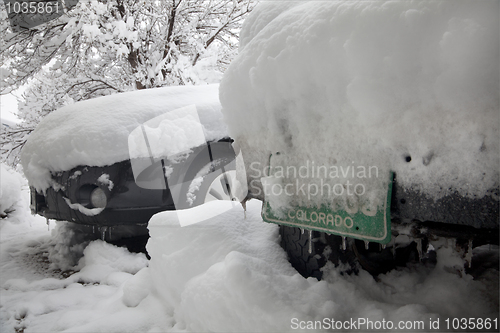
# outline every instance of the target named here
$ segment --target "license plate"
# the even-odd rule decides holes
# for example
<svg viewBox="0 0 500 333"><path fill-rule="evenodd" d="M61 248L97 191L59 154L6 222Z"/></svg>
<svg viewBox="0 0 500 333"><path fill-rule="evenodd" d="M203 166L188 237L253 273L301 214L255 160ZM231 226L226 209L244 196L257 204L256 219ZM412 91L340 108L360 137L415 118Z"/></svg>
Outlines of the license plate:
<svg viewBox="0 0 500 333"><path fill-rule="evenodd" d="M386 198L376 211L370 211L362 207L350 206L349 209L340 209L338 205L323 205L319 207L315 207L297 206L288 208L278 213L274 212L269 202L264 201L262 211L262 219L267 222L310 230L314 230L331 234L384 244L388 243L391 239L390 207L392 187L392 172L390 176L387 189Z"/></svg>

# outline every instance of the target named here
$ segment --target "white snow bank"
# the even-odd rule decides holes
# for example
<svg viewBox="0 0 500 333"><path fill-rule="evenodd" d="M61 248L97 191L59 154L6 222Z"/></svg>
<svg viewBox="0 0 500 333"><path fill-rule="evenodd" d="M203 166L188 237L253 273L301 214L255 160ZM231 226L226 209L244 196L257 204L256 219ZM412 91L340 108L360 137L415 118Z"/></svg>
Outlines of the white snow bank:
<svg viewBox="0 0 500 333"><path fill-rule="evenodd" d="M220 98L231 135L242 147L249 177L260 178L271 153L281 151L290 158L285 166L298 168L314 162L316 166L376 166L384 178L389 170L395 171L400 184L422 190L435 199L456 190L463 195L482 197L499 184L500 119L499 102L499 1L422 1L266 1L259 4L247 19L241 32L240 53L227 70L220 87ZM250 183L250 190L262 199L262 193L258 182ZM355 175L356 180L368 187L378 185ZM346 182L341 177L333 183Z"/></svg>
<svg viewBox="0 0 500 333"><path fill-rule="evenodd" d="M452 267L457 261L450 248L438 248L439 263L436 267L421 265L392 271L375 279L362 270L358 276L341 275L338 268L326 267L323 282L303 278L291 267L278 243L277 226L262 222L260 215L260 202L253 200L247 203L247 220L239 207L201 223L182 228L175 221L174 212L157 214L151 224L152 237L147 245L152 258L149 264L143 254L134 254L99 240L91 242L83 251L78 271L64 279L62 272L49 269L53 259L49 252L54 238L73 251L79 243L65 244L63 237L73 237L59 225L51 238L42 217L33 221L33 228L11 228L10 237L6 238L2 228L0 259L0 332L196 332L205 331L228 332L244 331L249 332L263 331L268 332L305 331L294 328L314 324L308 320L345 321L364 319L393 322L422 320L426 328L400 331L444 331L445 318L496 318L498 314L498 268L498 247L475 249L473 254L484 256L477 266L486 271L477 281L466 275L460 277ZM227 209L227 201L201 206L208 213ZM429 329L429 321L440 319L440 329ZM48 254L50 262L43 260Z"/></svg>
<svg viewBox="0 0 500 333"><path fill-rule="evenodd" d="M78 266L73 268L80 270L66 279L48 279L29 282L23 278L7 280L2 287L7 290L19 290L23 291L34 290L48 290L66 287L72 283L89 284L98 283L116 286L120 285L127 280L125 277L129 277L148 265L148 261L143 253L131 253L125 248L115 246L100 240L94 240L84 247L83 256L79 261Z"/></svg>
<svg viewBox="0 0 500 333"><path fill-rule="evenodd" d="M261 250L273 247L278 236L276 226L263 223L251 223L243 218L242 206L235 208L231 201L211 201L202 206L192 208L198 211L199 216L216 216L202 222L182 227L176 211L167 211L154 215L148 224L151 237L147 245L147 250L151 257L150 264L154 283L163 299L172 306L178 305L181 299L181 294L186 285L191 279L204 272L213 265L222 261L230 252L237 251L251 252L255 255L260 254L261 259L265 260L266 256L273 255L276 248L269 253ZM282 253L283 261L274 263L279 266L286 263L286 256ZM213 212L225 211L222 219ZM165 288L160 285L173 287ZM172 274L175 270L176 274Z"/></svg>
<svg viewBox="0 0 500 333"><path fill-rule="evenodd" d="M52 223L48 231L45 219L39 216L31 216L25 206L25 218L21 223L9 223L12 219L11 214L3 220L0 235L0 332L56 332L60 331L87 332L146 332L155 327L167 327L158 302L146 301L136 308L130 309L125 302L124 290L126 289L128 302L141 300L141 293L149 293L150 283L137 279L133 281L142 281L139 291L132 292L134 283L128 283L135 274L139 276L149 263L144 254L129 253L126 249L117 247L99 240L89 243L89 236L84 234L76 235L71 227L72 223L57 223L56 228ZM23 194L30 194L26 185L23 189Z"/></svg>
<svg viewBox="0 0 500 333"><path fill-rule="evenodd" d="M149 317L156 311L152 306L149 313L141 310L130 313L126 305L122 303L123 289L132 276L147 266L147 260L144 254L134 254L129 252L124 248L120 248L96 239L85 248L83 257L80 261L81 270L64 279L50 278L45 278L29 281L21 276L5 281L2 285L1 309L0 314L1 320L0 329L4 332L13 332L22 330L38 332L75 331L86 332L113 331L113 327L122 332L147 331L146 326L156 325ZM149 285L142 285L143 290L149 290ZM95 326L91 329L86 328L89 323Z"/></svg>
<svg viewBox="0 0 500 333"><path fill-rule="evenodd" d="M26 182L21 175L3 163L0 163L0 216L4 217L11 214L15 215L17 210L25 210L27 205L21 191L23 185L26 185ZM11 219L13 222L15 219Z"/></svg>
<svg viewBox="0 0 500 333"><path fill-rule="evenodd" d="M393 271L380 277L380 283L362 269L358 276L340 275L340 269L329 266L325 268L323 281L319 282L313 278L305 279L292 268L280 246L277 226L264 223L260 217L260 201L249 201L247 219L243 219L243 210L239 207L201 223L181 228L174 212L165 212L155 215L149 223L151 237L147 246L151 258L149 268L150 278L134 276L145 284L152 282L152 289L149 297L139 299L159 299L168 314L173 315L173 331L252 332L266 331L271 332L293 331L308 321L321 321L325 320L348 321L363 318L375 321L393 321L395 325L401 321L424 321L426 330L430 330L429 319L442 321L448 317L495 317L498 309L494 304L495 296L487 297L487 288L481 281L473 281L471 276L460 277L452 268L456 259L446 247L438 250L439 265L435 267L418 266ZM224 210L229 202L213 202L202 206L209 212L219 209Z"/></svg>
<svg viewBox="0 0 500 333"><path fill-rule="evenodd" d="M118 272L122 275L127 274L135 274L148 265L148 261L143 253L130 253L126 248L115 246L100 240L95 240L88 245L83 252L83 258L80 259L79 266L82 267L78 274L78 278L86 283L92 283L97 282L101 283L114 284L114 279L113 273ZM118 286L122 283L118 281Z"/></svg>
<svg viewBox="0 0 500 333"><path fill-rule="evenodd" d="M218 85L209 85L205 86L185 86L158 88L117 94L80 102L66 106L51 113L41 121L37 128L29 137L22 151L21 160L25 174L31 185L40 191L50 187L50 172L65 171L80 165L103 166L129 159L128 137L131 132L140 125L167 112L191 105L195 105L207 140L219 139L227 135L227 130L222 118L218 96Z"/></svg>

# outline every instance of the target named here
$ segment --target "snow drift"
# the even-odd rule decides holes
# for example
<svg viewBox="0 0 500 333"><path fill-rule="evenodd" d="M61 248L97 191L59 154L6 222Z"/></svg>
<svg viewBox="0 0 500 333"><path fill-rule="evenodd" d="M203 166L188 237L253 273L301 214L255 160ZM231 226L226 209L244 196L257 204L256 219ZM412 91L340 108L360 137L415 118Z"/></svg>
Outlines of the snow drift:
<svg viewBox="0 0 500 333"><path fill-rule="evenodd" d="M286 166L302 167L307 161L326 166L376 166L381 171L395 170L399 184L419 190L436 199L452 192L481 198L499 185L500 118L499 105L499 1L414 1L284 1L262 2L247 19L241 32L240 53L227 70L220 86L220 98L231 135L242 147L249 177L260 178L272 152L284 152L287 157ZM254 195L262 198L261 184L254 182L249 186ZM364 179L365 185L370 185L370 179Z"/></svg>
<svg viewBox="0 0 500 333"><path fill-rule="evenodd" d="M42 216L30 216L26 207L24 225L13 224L7 229L3 225L0 235L0 332L7 332L199 332L295 332L315 321L327 322L391 321L395 324L409 325L418 320L424 324L425 329L401 329L394 332L431 331L429 322L440 319L440 328L432 331L446 331L446 318L498 318L498 246L474 249L473 266L484 272L477 280L468 275L460 276L454 267L458 258L449 247L437 247L438 265L420 264L394 270L375 279L363 270L357 275L341 275L342 268L328 265L324 268L323 281L302 278L289 263L280 245L277 226L263 222L260 216L261 201L252 200L247 203L246 220L241 207L236 207L203 222L186 227L180 226L173 211L157 214L149 224L152 237L147 246L152 259L148 262L144 254L135 254L99 240L93 241L83 250L88 242L68 244L69 230L60 223L50 232ZM48 269L53 264L60 264L50 253L55 244L61 244L58 252L81 250L77 272ZM219 201L193 208L201 216L207 216L217 210L229 208L230 202ZM487 260L475 261L482 253L492 257ZM358 326L359 331L374 331L367 328Z"/></svg>
<svg viewBox="0 0 500 333"><path fill-rule="evenodd" d="M195 105L207 140L215 140L227 136L227 130L222 118L218 96L218 85L209 85L205 86L186 86L158 88L112 95L80 102L66 106L51 113L41 121L37 128L29 137L22 151L21 158L24 172L29 181L39 192L50 186L50 172L65 171L80 165L95 166L105 166L129 159L128 138L130 133L140 125L167 112L191 105Z"/></svg>
<svg viewBox="0 0 500 333"><path fill-rule="evenodd" d="M304 329L307 321L357 321L361 318L377 321L392 321L396 326L401 321L422 321L426 330L430 330L429 321L441 320L441 331L444 327L444 319L467 316L471 317L494 318L499 306L495 305L496 294L490 288L498 282L494 278L490 287L482 281L474 281L470 275L459 276L453 267L458 259L463 264L451 248L436 246L439 264L435 266L422 264L394 271L378 277L379 283L363 269L359 275L342 274L342 267L335 268L331 263L324 267L324 281L318 281L314 278L305 279L291 266L279 243L278 226L262 222L260 215L261 202L252 200L248 202L246 220L241 208L237 207L200 223L181 228L175 211L168 211L157 214L152 218L148 226L151 237L147 245L151 258L148 270L149 278L142 276L137 277L137 283L151 283L151 289L148 296L125 293L124 298L133 305L153 299L161 304L165 314L172 315L174 325L170 331L203 332L283 332ZM231 202L218 201L209 203L195 208L201 216L226 208ZM325 325L322 329L316 326L316 331L330 330ZM365 327L356 327L362 331L371 331ZM357 330L353 327L341 331ZM127 297L138 298L133 301Z"/></svg>

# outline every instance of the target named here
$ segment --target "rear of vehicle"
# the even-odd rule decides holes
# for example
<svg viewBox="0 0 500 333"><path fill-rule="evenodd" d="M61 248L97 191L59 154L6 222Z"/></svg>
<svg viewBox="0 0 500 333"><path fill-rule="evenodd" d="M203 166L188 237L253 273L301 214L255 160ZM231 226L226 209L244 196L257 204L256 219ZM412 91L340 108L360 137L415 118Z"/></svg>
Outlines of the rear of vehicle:
<svg viewBox="0 0 500 333"><path fill-rule="evenodd" d="M55 111L42 121L30 137L22 152L22 163L31 188L31 208L33 213L52 219L73 222L107 239L113 239L147 234L147 223L153 214L165 210L186 208L194 204L198 205L209 199L206 194L191 193L191 202L187 202L188 185L196 178L202 168L212 175L219 174L234 158L234 152L223 121L218 100L218 85L194 87L171 87L132 92L108 96L74 104Z"/></svg>
<svg viewBox="0 0 500 333"><path fill-rule="evenodd" d="M376 1L324 2L305 1L263 3L254 10L242 30L239 56L226 72L220 91L221 101L232 136L241 146L245 158L250 196L264 201L263 219L280 225L283 245L292 263L303 275L321 277L321 266L327 261L356 263L376 275L407 261L433 261L437 247L452 246L469 264L473 248L485 244L498 244L499 212L499 69L498 10L499 3L485 1L480 4L463 1Z"/></svg>

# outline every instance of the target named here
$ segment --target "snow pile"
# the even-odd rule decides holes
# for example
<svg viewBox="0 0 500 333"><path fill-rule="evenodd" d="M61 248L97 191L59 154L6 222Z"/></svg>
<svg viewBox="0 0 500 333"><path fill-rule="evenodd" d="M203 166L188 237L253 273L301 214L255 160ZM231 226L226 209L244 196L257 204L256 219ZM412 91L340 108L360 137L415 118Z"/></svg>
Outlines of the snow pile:
<svg viewBox="0 0 500 333"><path fill-rule="evenodd" d="M45 219L37 215L32 217L26 204L23 209L9 215L1 221L0 246L0 332L53 332L66 330L81 332L113 331L126 332L146 332L152 327L166 327L157 303L151 304L145 301L142 306L130 311L125 303L124 290L127 289L128 299L138 299L139 295L134 295L132 285L128 283L134 275L147 268L148 262L144 254L129 253L125 248L120 248L98 240L90 242L84 234L77 235L67 223L50 224L48 229ZM29 189L24 185L20 195L29 199ZM149 283L145 282L141 285L141 290L149 291Z"/></svg>
<svg viewBox="0 0 500 333"><path fill-rule="evenodd" d="M25 199L22 195L21 188L26 185L26 182L21 175L6 165L2 163L0 165L0 215L2 218L12 214L16 215L18 211L26 210L27 206L27 203Z"/></svg>
<svg viewBox="0 0 500 333"><path fill-rule="evenodd" d="M82 267L78 274L78 278L86 283L90 283L106 281L111 281L108 283L113 283L114 279L113 274L118 271L118 275L131 274L135 274L148 265L148 261L143 253L130 253L125 247L117 247L100 240L95 240L88 245L83 252L83 258L80 259L79 266Z"/></svg>
<svg viewBox="0 0 500 333"><path fill-rule="evenodd" d="M218 98L218 85L209 85L205 86L186 86L158 88L112 95L85 101L66 106L51 113L41 121L36 130L31 134L22 151L21 160L25 174L31 185L42 191L50 186L50 172L65 171L80 165L103 166L129 159L128 140L129 134L140 125L167 112L191 105L195 105L207 140L219 139L227 135L227 130L223 121Z"/></svg>
<svg viewBox="0 0 500 333"><path fill-rule="evenodd" d="M251 223L243 219L243 213L240 207L234 208L231 201L211 201L202 206L191 209L197 211L199 216L216 216L199 223L181 227L180 219L176 211L167 211L154 215L148 225L151 237L147 245L147 250L151 257L150 265L154 282L159 293L168 304L173 307L179 305L181 298L181 293L192 278L204 273L212 266L223 261L228 254L235 251L244 252L258 257L263 261L275 259L274 251L280 251L283 260L272 263L278 266L287 263L285 254L274 245L278 236L276 226L263 223ZM213 212L226 211L222 219ZM260 250L269 247L275 248L270 253ZM159 287L162 285L170 287Z"/></svg>
<svg viewBox="0 0 500 333"><path fill-rule="evenodd" d="M212 331L221 332L256 331L273 332L298 331L297 324L306 327L313 320L356 321L361 318L376 321L423 321L425 329L399 331L430 331L429 320L440 320L440 328L431 331L445 331L445 318L498 318L498 247L483 247L480 252L474 250L473 266L486 271L475 281L468 275L460 275L452 268L458 261L451 248L438 248L438 265L418 265L392 271L375 279L363 270L357 276L341 275L338 268L326 266L321 283L312 278L304 279L292 268L279 244L277 226L262 222L260 215L261 202L253 200L247 203L247 220L239 207L216 216L204 222L180 228L173 211L157 214L150 225L152 237L147 247L152 257L149 264L143 254L134 254L99 240L93 241L84 249L78 266L69 271L51 270L53 257L49 253L54 241L64 244L62 238L68 236L58 225L51 236L43 218L32 218L32 227L12 228L0 234L0 332L189 332ZM228 208L229 202L215 202L197 207L202 217ZM477 255L484 257L479 264L474 261Z"/></svg>
<svg viewBox="0 0 500 333"><path fill-rule="evenodd" d="M242 147L249 177L261 179L271 153L282 152L289 158L285 165L296 169L306 165L347 167L376 166L384 180L388 170L395 171L402 186L418 188L436 199L455 190L463 195L482 197L499 185L500 118L499 105L499 1L414 1L276 1L260 3L247 19L241 32L240 53L227 70L220 87L220 98L231 135ZM369 179L349 172L347 177L330 180L341 183L352 178L365 185L378 186ZM261 199L263 193L257 181L249 189ZM315 182L309 178L305 183Z"/></svg>
<svg viewBox="0 0 500 333"><path fill-rule="evenodd" d="M49 277L29 281L23 276L9 279L2 284L2 296L0 300L2 311L0 311L2 332L12 332L27 329L34 332L52 332L68 330L79 332L95 332L99 326L103 331L111 331L114 327L118 327L117 332L141 331L141 325L151 325L149 316L156 311L152 306L149 313L138 311L132 314L127 311L127 307L121 300L124 288L133 275L147 267L147 260L144 254L131 254L126 249L114 246L99 240L95 240L84 249L84 256L80 261L81 270L64 279ZM23 246L33 247L36 242L32 240ZM148 285L142 285L143 290L148 290Z"/></svg>
<svg viewBox="0 0 500 333"><path fill-rule="evenodd" d="M45 242L44 250L47 253L50 264L49 268L53 270L58 269L62 271L77 270L80 268L79 261L83 257L85 248L87 247L90 242L98 238L93 234L86 233L78 230L78 225L70 222L56 221L55 226L51 231L51 237L49 241Z"/></svg>
<svg viewBox="0 0 500 333"><path fill-rule="evenodd" d="M496 295L487 296L488 288L468 275L461 277L452 268L457 258L446 248L438 249L439 264L434 267L419 266L395 271L379 276L380 283L362 269L359 276L340 275L340 269L330 265L325 268L324 281L319 282L313 278L305 279L292 268L280 246L277 226L263 223L259 215L261 202L251 200L248 204L247 220L243 218L243 211L239 207L206 221L186 227L180 227L175 212L165 212L155 215L149 223L151 238L147 247L151 257L149 268L150 278L141 277L142 281L153 281L151 295L160 299L167 313L172 314L175 324L172 330L228 332L294 331L294 322L333 319L337 321L347 321L367 318L373 321L423 321L429 330L429 319L441 319L441 326L445 317L495 317L498 307L494 303ZM197 208L212 212L218 209L225 209L229 202L212 202Z"/></svg>

